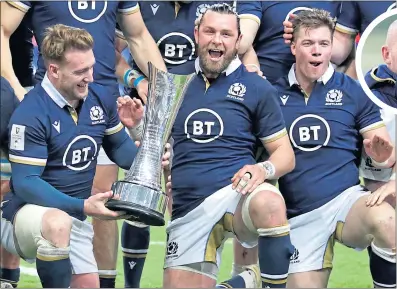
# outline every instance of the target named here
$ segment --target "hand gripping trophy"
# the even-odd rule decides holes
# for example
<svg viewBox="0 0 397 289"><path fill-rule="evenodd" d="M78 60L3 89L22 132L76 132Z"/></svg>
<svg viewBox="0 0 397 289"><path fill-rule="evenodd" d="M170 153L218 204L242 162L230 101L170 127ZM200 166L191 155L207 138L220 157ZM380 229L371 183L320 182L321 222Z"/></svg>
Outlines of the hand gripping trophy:
<svg viewBox="0 0 397 289"><path fill-rule="evenodd" d="M149 63L149 87L142 139L138 152L130 169L126 173L124 181L118 181L113 184L112 189L114 195L119 195L120 200L111 199L105 204L110 210L126 212L120 217L122 218L152 226L162 226L165 224L164 215L168 202L168 198L161 188L161 162L165 147L170 135L172 127L188 86L194 75L176 75L158 70L153 64Z"/></svg>

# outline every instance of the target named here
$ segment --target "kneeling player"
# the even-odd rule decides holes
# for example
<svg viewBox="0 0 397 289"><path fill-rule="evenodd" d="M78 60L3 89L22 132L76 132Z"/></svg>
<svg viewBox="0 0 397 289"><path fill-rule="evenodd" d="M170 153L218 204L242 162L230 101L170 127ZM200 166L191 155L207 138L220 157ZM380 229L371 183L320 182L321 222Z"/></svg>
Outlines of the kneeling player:
<svg viewBox="0 0 397 289"><path fill-rule="evenodd" d="M195 39L198 46L198 57L195 64L197 73L188 88L174 125L172 133L174 154L172 170L172 183L173 205L172 220L167 229L167 248L164 277L164 287L211 287L215 285L224 241L229 237L236 236L245 246L252 247L259 243L259 261L263 286L285 286L290 258L293 252L293 247L290 241L284 201L277 188L263 181L267 179L277 178L291 171L294 166L294 156L286 133L282 116L274 98L275 91L266 80L255 74L247 72L236 55L241 37L238 18L231 7L225 4L218 4L207 9L195 30ZM259 272L253 275L248 272L223 283L227 287L261 287ZM269 161L262 164L255 164L256 138L260 138L270 155Z"/></svg>
<svg viewBox="0 0 397 289"><path fill-rule="evenodd" d="M125 131L118 116L116 104L112 99L112 93L102 85L93 83L93 67L95 62L92 37L86 30L60 25L48 27L42 45L42 53L47 72L42 82L30 91L15 111L10 121L10 152L9 157L12 167L12 191L6 196L1 208L1 243L6 250L30 261L36 261L37 269L43 288L99 287L98 271L93 252L93 226L86 220L86 216L101 218L117 218L120 214L109 210L104 205L108 198L112 197L112 192L100 193L90 197L99 147L103 146L110 158L121 167L128 169L132 164L137 148ZM134 124L135 120L131 109L126 106L119 108L124 123Z"/></svg>
<svg viewBox="0 0 397 289"><path fill-rule="evenodd" d="M392 145L378 109L365 94L357 82L346 75L334 71L330 62L332 50L332 36L334 29L334 24L328 12L316 9L312 11L303 11L293 19L294 31L291 49L296 58L296 62L292 67L287 77L280 79L275 85L278 90L279 101L295 152L297 166L294 171L279 179L280 189L286 201L291 229L291 239L296 249L294 256L291 260L287 286L307 288L311 287L326 288L332 267L333 244L336 240L349 247L363 249L370 245L372 247L371 262L373 281L386 287L395 286L396 257L395 252L395 211L387 202L374 207L366 207L368 193L359 185L358 154L363 146L366 153L371 159L374 166L391 167L395 162Z"/></svg>

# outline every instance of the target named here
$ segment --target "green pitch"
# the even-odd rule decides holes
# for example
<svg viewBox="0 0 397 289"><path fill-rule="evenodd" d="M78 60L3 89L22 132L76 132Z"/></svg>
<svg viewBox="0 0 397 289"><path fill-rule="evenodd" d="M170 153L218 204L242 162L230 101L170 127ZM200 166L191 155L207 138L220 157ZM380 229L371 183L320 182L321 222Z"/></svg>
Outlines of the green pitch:
<svg viewBox="0 0 397 289"><path fill-rule="evenodd" d="M368 264L368 256L366 251L358 252L344 247L336 243L335 251L334 268L329 286L331 288L372 288L372 284ZM151 227L151 243L142 278L141 285L142 288L153 288L162 286L162 267L165 251L164 239L165 241L165 227ZM224 245L222 264L220 274L220 279L225 280L230 276L231 266L233 257L231 240ZM28 275L22 273L19 285L20 288L41 288L40 282L37 276ZM119 249L118 266L118 274L116 288L124 288L123 283L123 277L122 254ZM22 262L21 266L27 269L34 272L35 266Z"/></svg>

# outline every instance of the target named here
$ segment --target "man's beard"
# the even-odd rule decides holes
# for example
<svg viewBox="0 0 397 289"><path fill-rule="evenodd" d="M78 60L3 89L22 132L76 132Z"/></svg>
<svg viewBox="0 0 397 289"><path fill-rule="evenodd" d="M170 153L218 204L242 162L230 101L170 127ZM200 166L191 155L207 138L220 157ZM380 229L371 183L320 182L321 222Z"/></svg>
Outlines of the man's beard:
<svg viewBox="0 0 397 289"><path fill-rule="evenodd" d="M237 49L235 49L232 53L223 55L223 59L219 62L213 63L211 63L211 60L207 58L209 53L208 50L204 49L205 50L201 49L198 50L199 60L200 66L202 70L206 75L209 78L215 78L219 76L230 64L236 57L237 53Z"/></svg>

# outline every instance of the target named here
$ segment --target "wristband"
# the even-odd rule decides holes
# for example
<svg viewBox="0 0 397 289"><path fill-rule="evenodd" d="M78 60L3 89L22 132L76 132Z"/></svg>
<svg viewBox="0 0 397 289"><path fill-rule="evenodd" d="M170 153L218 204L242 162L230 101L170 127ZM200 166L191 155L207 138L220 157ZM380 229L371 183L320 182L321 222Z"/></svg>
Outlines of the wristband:
<svg viewBox="0 0 397 289"><path fill-rule="evenodd" d="M388 165L388 160L384 161L385 162L380 163L371 158L372 164L374 167L379 168L386 168L390 167Z"/></svg>
<svg viewBox="0 0 397 289"><path fill-rule="evenodd" d="M144 79L146 78L143 76L139 76L138 79L137 77L133 83L133 87L136 88L137 88L138 84Z"/></svg>
<svg viewBox="0 0 397 289"><path fill-rule="evenodd" d="M267 175L266 179L272 180L270 179L276 179L275 177L276 173L276 169L274 165L269 161L264 161L266 162L258 163L258 165L259 165L265 169Z"/></svg>
<svg viewBox="0 0 397 289"><path fill-rule="evenodd" d="M132 71L132 69L128 69L125 73L123 77L123 81L125 86L129 87L129 85L128 78L130 74Z"/></svg>

